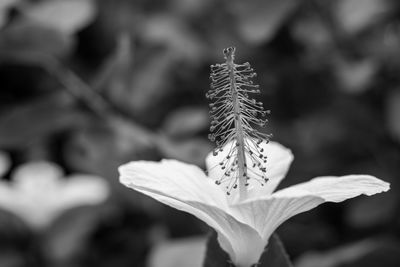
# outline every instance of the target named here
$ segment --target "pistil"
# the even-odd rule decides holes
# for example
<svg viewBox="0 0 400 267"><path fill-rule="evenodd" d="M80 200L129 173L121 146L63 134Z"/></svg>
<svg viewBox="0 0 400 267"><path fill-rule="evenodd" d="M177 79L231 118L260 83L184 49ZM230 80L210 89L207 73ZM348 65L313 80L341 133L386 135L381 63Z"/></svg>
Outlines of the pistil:
<svg viewBox="0 0 400 267"><path fill-rule="evenodd" d="M258 117L265 117L269 112L263 108L262 103L250 97L250 94L259 93L258 85L253 84L251 80L256 75L249 63L239 64L234 64L235 49L231 47L224 50L225 63L212 65L210 78L212 79L211 88L206 95L212 102L210 105L211 124L210 129L209 139L217 143L217 147L214 151L215 156L225 149L224 157L215 167L220 167L224 175L214 181L218 185L224 184L227 194L230 195L232 190L239 188L239 200L245 199L247 194L247 187L250 179L254 180L262 186L268 181L265 165L267 158L264 153L264 149L260 144L268 142L270 135L260 132L253 128L256 125L263 128L266 124L267 120Z"/></svg>

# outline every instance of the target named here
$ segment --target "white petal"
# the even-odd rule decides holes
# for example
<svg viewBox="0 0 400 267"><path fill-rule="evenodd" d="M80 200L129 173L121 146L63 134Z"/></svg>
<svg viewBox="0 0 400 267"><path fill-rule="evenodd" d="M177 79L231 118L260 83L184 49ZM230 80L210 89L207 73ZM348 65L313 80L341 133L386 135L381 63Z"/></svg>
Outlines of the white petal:
<svg viewBox="0 0 400 267"><path fill-rule="evenodd" d="M264 142L259 145L264 149L264 152L267 157L266 170L266 175L269 180L262 186L253 179L252 178L249 183L248 196L250 199L262 197L271 194L285 177L294 158L291 150L276 142L272 142L266 143ZM257 168L253 168L253 172L248 173L251 178L254 172L260 175L262 175L261 171Z"/></svg>
<svg viewBox="0 0 400 267"><path fill-rule="evenodd" d="M192 201L182 201L164 196L156 192L151 192L143 190L141 192L148 195L165 204L177 209L190 213L206 223L211 227L215 229L218 234L218 240L221 247L229 254L232 261L237 267L250 267L258 261L265 247L265 244L258 232L248 225L240 222L224 211L216 207Z"/></svg>
<svg viewBox="0 0 400 267"><path fill-rule="evenodd" d="M253 168L251 164L247 164L249 169L248 176L254 179L250 179L248 188L249 198L256 198L260 196L264 196L270 194L274 191L286 174L293 159L293 155L289 149L276 142L262 142L259 146L264 150L264 154L268 157L267 162L264 167L266 168L266 175L269 180L264 186L261 186L259 182L257 182L258 177L262 176L262 173L258 167ZM217 180L224 176L225 171L220 168L219 164L228 154L230 150L233 146L233 142L229 142L224 146L223 151L218 152L218 153L215 157L212 152L207 155L206 164L208 171L208 176L214 180ZM251 162L250 156L246 155L247 162ZM252 144L251 142L247 142L248 144Z"/></svg>
<svg viewBox="0 0 400 267"><path fill-rule="evenodd" d="M120 177L120 182L129 187L135 187L154 189L161 192L165 195L183 200L195 201L223 208L228 206L227 205L224 193L212 180L207 177L201 169L194 165L188 164L174 160L163 160L159 162L143 161L132 162L119 167Z"/></svg>
<svg viewBox="0 0 400 267"><path fill-rule="evenodd" d="M316 178L308 182L296 185L279 191L269 196L255 200L251 200L232 206L237 212L235 216L240 220L246 222L258 231L263 238L264 242L267 242L270 236L276 228L286 220L295 215L309 210L325 202L340 202L357 196L362 194L371 195L389 190L389 184L378 179L372 176L364 175L350 175L341 177L324 177Z"/></svg>
<svg viewBox="0 0 400 267"><path fill-rule="evenodd" d="M223 249L228 252L232 260L239 266L249 266L257 261L261 254L264 248L262 240L256 231L249 226L238 221L229 214L230 210L225 197L225 193L209 179L205 175L198 167L172 160L164 160L160 162L146 162L142 161L130 163L119 168L121 183L131 188L149 196L163 203L172 207L189 213L202 220L217 231L220 244Z"/></svg>
<svg viewBox="0 0 400 267"><path fill-rule="evenodd" d="M321 197L324 201L335 202L340 202L363 194L369 196L379 193L388 191L390 188L390 184L370 175L349 175L340 177L328 176L315 178L307 182L301 183L276 192L281 196L301 193Z"/></svg>
<svg viewBox="0 0 400 267"><path fill-rule="evenodd" d="M237 214L234 216L242 221L246 221L252 228L256 229L260 236L262 236L264 244L266 245L271 234L275 231L278 226L286 220L295 215L313 208L324 202L321 198L312 196L302 195L287 197L281 197L270 195L263 199L244 202L232 206L232 209L236 209Z"/></svg>

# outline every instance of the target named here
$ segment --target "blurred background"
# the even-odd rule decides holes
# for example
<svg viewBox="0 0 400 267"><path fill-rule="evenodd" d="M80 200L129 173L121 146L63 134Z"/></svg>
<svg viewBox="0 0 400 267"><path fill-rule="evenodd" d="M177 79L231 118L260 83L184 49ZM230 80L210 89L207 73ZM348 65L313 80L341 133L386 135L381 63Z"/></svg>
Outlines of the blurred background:
<svg viewBox="0 0 400 267"><path fill-rule="evenodd" d="M282 187L308 180L316 176L361 173L374 175L392 184L390 192L367 198L361 197L339 204L326 204L310 212L296 216L280 227L278 231L296 267L350 267L400 266L400 211L399 202L400 142L400 2L392 0L247 0L168 0L0 0L0 267L76 267L179 266L173 262L183 251L201 249L208 227L193 217L162 205L119 184L117 167L129 161L174 158L204 167L204 157L214 147L207 139L209 123L208 106L205 94L209 87L209 65L223 62L222 48L234 45L237 49L237 63L250 62L258 74L256 81L262 89L259 98L272 113L267 131L273 133L273 139L292 149L296 158ZM195 254L185 253L194 262ZM173 246L175 251L164 251Z"/></svg>

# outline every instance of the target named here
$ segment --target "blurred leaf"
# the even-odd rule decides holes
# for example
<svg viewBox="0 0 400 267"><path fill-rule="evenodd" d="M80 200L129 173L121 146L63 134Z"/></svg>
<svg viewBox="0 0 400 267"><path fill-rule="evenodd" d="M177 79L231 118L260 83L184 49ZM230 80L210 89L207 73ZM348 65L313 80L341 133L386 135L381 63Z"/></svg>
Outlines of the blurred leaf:
<svg viewBox="0 0 400 267"><path fill-rule="evenodd" d="M111 205L102 212L100 224L96 227L89 243L85 250L81 255L83 259L80 266L112 267L145 266L145 259L150 247L150 236L153 230L154 222L146 213L135 211L131 209L126 209L119 201L118 205ZM69 267L71 265L65 265Z"/></svg>
<svg viewBox="0 0 400 267"><path fill-rule="evenodd" d="M172 9L175 14L175 12L179 14L185 15L191 17L193 17L201 13L206 12L207 12L213 2L212 0L204 0L200 1L196 0L172 0L171 3L171 11Z"/></svg>
<svg viewBox="0 0 400 267"><path fill-rule="evenodd" d="M0 266L5 267L16 267L25 266L26 263L23 257L22 253L16 252L18 251L8 250L2 250L0 253Z"/></svg>
<svg viewBox="0 0 400 267"><path fill-rule="evenodd" d="M0 3L0 30L2 27L6 22L8 9L13 5L19 1L20 0L2 0Z"/></svg>
<svg viewBox="0 0 400 267"><path fill-rule="evenodd" d="M381 244L373 250L361 257L356 258L354 261L343 264L337 266L339 267L382 267L380 266L389 267L396 267L400 266L400 244L397 242L390 241Z"/></svg>
<svg viewBox="0 0 400 267"><path fill-rule="evenodd" d="M44 25L47 27L55 29L60 32L67 35L72 34L86 26L86 25L92 21L95 15L95 6L93 1L89 0L47 0L23 6L22 11L26 16L34 21Z"/></svg>
<svg viewBox="0 0 400 267"><path fill-rule="evenodd" d="M378 68L377 63L372 60L367 59L358 61L350 61L344 59L335 61L335 73L341 85L341 89L349 93L360 93L365 91L370 86L374 79L375 74Z"/></svg>
<svg viewBox="0 0 400 267"><path fill-rule="evenodd" d="M203 237L192 237L188 238L166 241L162 242L154 247L149 256L148 267L201 267L203 263L207 240Z"/></svg>
<svg viewBox="0 0 400 267"><path fill-rule="evenodd" d="M169 136L174 138L187 137L193 136L204 131L208 131L209 121L209 116L208 109L204 108L196 107L186 107L177 109L172 112L168 115L164 121L162 128L163 133Z"/></svg>
<svg viewBox="0 0 400 267"><path fill-rule="evenodd" d="M262 255L258 264L256 265L259 267L293 267L280 239L275 233L269 238L269 243L265 251ZM214 231L208 240L204 265L204 267L227 267L231 266L229 262L229 257L227 253L221 249L217 240L217 235Z"/></svg>
<svg viewBox="0 0 400 267"><path fill-rule="evenodd" d="M210 235L207 243L205 256L204 260L203 267L227 267L231 266L229 262L230 262L229 256L228 255L220 246L217 239L217 234L214 230L211 235Z"/></svg>
<svg viewBox="0 0 400 267"><path fill-rule="evenodd" d="M205 139L201 138L192 138L178 141L162 136L160 136L157 140L158 147L164 158L170 158L179 160L199 166L204 166L206 157L209 152L213 149L213 145Z"/></svg>
<svg viewBox="0 0 400 267"><path fill-rule="evenodd" d="M386 121L389 132L399 143L400 141L400 90L398 89L391 91L386 97Z"/></svg>
<svg viewBox="0 0 400 267"><path fill-rule="evenodd" d="M97 174L108 179L111 185L120 193L127 194L131 191L121 186L118 180L118 167L124 163L135 160L156 159L158 155L153 133L144 129L137 125L131 124L114 117L111 117L101 121L95 121L73 134L64 147L64 157L68 166L77 171ZM128 195L136 199L139 194L132 193Z"/></svg>
<svg viewBox="0 0 400 267"><path fill-rule="evenodd" d="M126 94L126 91L130 89L133 64L132 42L131 37L128 33L123 33L118 36L117 43L115 50L111 55L106 61L92 83L92 87L97 91L101 91L108 95L112 100L117 96Z"/></svg>
<svg viewBox="0 0 400 267"><path fill-rule="evenodd" d="M153 16L147 19L146 22L141 30L141 36L143 40L153 45L165 45L173 58L180 59L190 60L192 64L199 64L204 58L204 53L203 40L196 36L195 32L190 30L187 23L175 17L168 15L156 15L158 16Z"/></svg>
<svg viewBox="0 0 400 267"><path fill-rule="evenodd" d="M279 237L284 241L285 247L292 257L296 258L300 255L316 248L322 248L331 247L337 244L340 237L338 235L334 225L331 225L327 219L321 219L321 211L315 210L310 212L304 213L292 219L279 227ZM298 175L304 177L299 171ZM337 213L332 213L334 217ZM280 188L283 188L287 185L284 185ZM293 184L292 180L289 184ZM313 235L309 235L312 231Z"/></svg>
<svg viewBox="0 0 400 267"><path fill-rule="evenodd" d="M388 15L389 12L392 12L392 4L390 1L382 0L341 0L337 2L337 19L338 23L342 26L347 33L354 34L361 31L374 24Z"/></svg>
<svg viewBox="0 0 400 267"><path fill-rule="evenodd" d="M274 35L279 28L296 8L300 2L295 0L250 0L246 1L238 0L228 2L228 8L231 8L232 13L238 18L238 29L243 38L250 43L257 44L269 41Z"/></svg>
<svg viewBox="0 0 400 267"><path fill-rule="evenodd" d="M375 58L384 61L385 65L397 70L400 65L400 58L397 56L400 52L400 23L396 21L397 22L390 22L385 25L380 29L374 32L374 34L369 34L368 37L362 40L362 44L368 52L370 57L374 56Z"/></svg>
<svg viewBox="0 0 400 267"><path fill-rule="evenodd" d="M12 267L29 266L36 267L36 266L28 264L28 257L33 255L29 255L32 249L32 239L33 235L31 230L27 224L20 218L14 214L6 210L0 209L0 267Z"/></svg>
<svg viewBox="0 0 400 267"><path fill-rule="evenodd" d="M293 125L295 128L294 132L297 134L297 146L300 146L301 152L307 155L315 155L316 157L320 157L321 151L332 145L332 146L336 146L339 144L346 134L343 121L336 115L335 115L330 112L322 112L321 109L319 113L313 113L307 116L304 116L294 122Z"/></svg>
<svg viewBox="0 0 400 267"><path fill-rule="evenodd" d="M391 221L392 217L395 216L398 200L394 191L385 194L381 194L376 196L372 198L357 198L346 204L345 217L346 222L352 227L357 229L370 228L382 225L386 223Z"/></svg>
<svg viewBox="0 0 400 267"><path fill-rule="evenodd" d="M318 253L316 252L310 252L305 254L299 258L296 262L296 267L337 267L341 264L352 261L363 256L373 250L377 246L373 240L365 240L356 243L337 248L327 252Z"/></svg>
<svg viewBox="0 0 400 267"><path fill-rule="evenodd" d="M167 95L168 96L172 90L171 84L172 76L171 76L174 71L173 58L165 51L157 51L148 60L141 65L136 67L132 76L132 82L130 87L125 94L118 95L119 105L125 107L138 117L138 115L145 116L147 122L151 121L157 115L155 107L159 107L158 111L161 110L160 105Z"/></svg>
<svg viewBox="0 0 400 267"><path fill-rule="evenodd" d="M155 111L155 107L160 107L159 105L163 98L167 96L171 91L170 82L171 79L170 74L173 69L173 58L165 51L159 51L153 52L151 57L144 62L137 62L135 67L133 62L131 37L127 33L123 33L119 37L116 49L107 61L93 82L93 86L96 90L103 91L111 100L116 107L125 113L131 114L137 121L149 123L159 116Z"/></svg>
<svg viewBox="0 0 400 267"><path fill-rule="evenodd" d="M315 49L321 50L325 49L333 44L332 42L332 38L331 34L326 26L320 18L315 14L306 14L298 19L292 26L291 29L293 36L299 41L305 45L313 51L310 53L315 53Z"/></svg>
<svg viewBox="0 0 400 267"><path fill-rule="evenodd" d="M5 28L0 35L0 51L8 56L10 52L20 53L19 52L41 53L57 57L64 56L70 52L74 41L68 36L64 35L50 27L36 24L23 20L19 20Z"/></svg>
<svg viewBox="0 0 400 267"><path fill-rule="evenodd" d="M370 239L361 241L322 253L311 252L304 255L297 262L296 267L372 267L378 267L382 266L389 267L395 267L399 266L400 260L400 247L398 243L390 240L383 240Z"/></svg>
<svg viewBox="0 0 400 267"><path fill-rule="evenodd" d="M10 211L4 209L0 209L0 247L17 246L19 241L25 241L25 239L29 238L31 234L31 229L28 224L15 214Z"/></svg>
<svg viewBox="0 0 400 267"><path fill-rule="evenodd" d="M11 148L21 148L37 142L42 141L50 135L60 131L73 128L84 122L85 118L82 113L78 112L72 108L71 100L67 95L60 93L55 93L48 96L44 96L40 99L34 100L28 103L7 108L7 112L0 113L0 147Z"/></svg>
<svg viewBox="0 0 400 267"><path fill-rule="evenodd" d="M0 151L0 179L4 174L8 172L9 169L11 164L11 160L8 154L2 151Z"/></svg>
<svg viewBox="0 0 400 267"><path fill-rule="evenodd" d="M93 233L97 226L101 213L99 207L78 207L70 210L66 212L57 219L55 221L46 231L43 238L43 248L46 252L47 256L52 263L53 266L74 266L81 253L85 250L89 242L90 235Z"/></svg>
<svg viewBox="0 0 400 267"><path fill-rule="evenodd" d="M277 234L274 234L270 237L268 246L266 247L266 251L262 254L259 267L293 267L293 266L285 249L284 246L281 241Z"/></svg>
<svg viewBox="0 0 400 267"><path fill-rule="evenodd" d="M127 112L131 111L131 106L125 104L131 100L124 97L130 94L133 89L132 86L132 81L134 62L133 57L132 38L128 32L123 32L118 37L115 50L105 62L100 70L92 82L93 89L105 96L116 107L120 110Z"/></svg>

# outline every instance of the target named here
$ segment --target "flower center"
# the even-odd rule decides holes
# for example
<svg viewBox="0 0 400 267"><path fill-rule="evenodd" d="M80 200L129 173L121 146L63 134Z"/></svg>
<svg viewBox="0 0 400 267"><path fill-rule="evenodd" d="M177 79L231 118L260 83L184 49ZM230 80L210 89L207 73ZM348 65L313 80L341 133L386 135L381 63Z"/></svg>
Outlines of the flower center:
<svg viewBox="0 0 400 267"><path fill-rule="evenodd" d="M244 198L246 194L249 179L253 178L262 185L267 181L265 164L267 159L264 150L260 145L263 141L268 142L271 135L257 131L254 126L264 127L268 121L264 117L269 114L269 110L264 110L262 103L251 98L249 94L260 93L259 86L254 84L251 79L257 75L248 63L240 64L234 64L235 48L230 47L224 50L225 63L212 65L210 78L212 79L211 88L205 96L213 102L209 104L210 108L211 122L209 139L216 142L217 147L213 153L215 156L224 149L229 149L225 157L219 162L219 166L224 172L223 176L216 180L216 184L224 184L227 190L227 194L230 195L231 191L239 187L240 198ZM253 168L258 168L259 172L255 172Z"/></svg>

